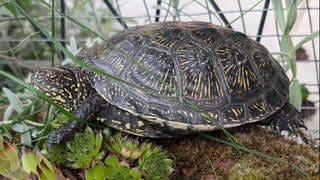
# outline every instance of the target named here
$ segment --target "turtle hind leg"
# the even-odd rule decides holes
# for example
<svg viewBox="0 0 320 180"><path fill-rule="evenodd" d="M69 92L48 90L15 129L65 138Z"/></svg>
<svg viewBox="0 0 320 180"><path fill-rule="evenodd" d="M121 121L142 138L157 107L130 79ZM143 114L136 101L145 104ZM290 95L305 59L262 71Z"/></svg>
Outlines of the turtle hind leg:
<svg viewBox="0 0 320 180"><path fill-rule="evenodd" d="M295 134L299 134L301 128L307 129L303 121L302 113L295 109L291 104L287 102L282 108L266 119L262 122L264 125L268 125L274 130L279 133L281 133L281 131L287 131Z"/></svg>

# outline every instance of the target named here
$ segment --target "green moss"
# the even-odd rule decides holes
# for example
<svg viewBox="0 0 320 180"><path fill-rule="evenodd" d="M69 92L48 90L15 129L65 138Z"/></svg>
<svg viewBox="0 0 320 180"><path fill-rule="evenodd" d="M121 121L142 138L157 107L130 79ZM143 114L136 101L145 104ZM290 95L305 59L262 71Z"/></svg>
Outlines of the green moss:
<svg viewBox="0 0 320 180"><path fill-rule="evenodd" d="M191 178L200 179L204 177L215 177L215 179L235 177L240 169L245 180L250 177L259 179L263 178L272 179L301 179L306 178L297 171L288 165L272 160L265 159L265 158L237 150L229 146L193 135L179 138L159 140L155 140L157 144L161 144L164 149L168 151L169 155L175 159L174 164L175 172L172 179L180 179ZM236 128L229 130L236 138L238 142L247 147L263 153L268 154L298 167L304 171L311 178L317 176L319 161L318 150L313 149L307 145L303 145L279 135L253 125L247 125L245 126ZM226 140L226 137L221 132L214 132L213 136Z"/></svg>
<svg viewBox="0 0 320 180"><path fill-rule="evenodd" d="M228 174L228 179L233 180L260 180L269 179L267 175L266 177L262 172L261 169L254 166L254 164L242 160L241 162L235 164L230 170Z"/></svg>

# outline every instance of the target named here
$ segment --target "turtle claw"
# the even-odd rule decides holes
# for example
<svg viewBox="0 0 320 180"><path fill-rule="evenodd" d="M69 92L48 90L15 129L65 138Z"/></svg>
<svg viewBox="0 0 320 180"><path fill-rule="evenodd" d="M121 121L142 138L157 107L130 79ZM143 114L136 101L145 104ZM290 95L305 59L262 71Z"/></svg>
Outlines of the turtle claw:
<svg viewBox="0 0 320 180"><path fill-rule="evenodd" d="M304 123L303 118L301 113L290 104L286 103L283 107L283 108L279 110L280 111L276 113L269 117L265 120L265 124L270 126L273 130L280 134L282 131L286 131L293 134L298 135L301 129L303 129L307 130L307 128Z"/></svg>
<svg viewBox="0 0 320 180"><path fill-rule="evenodd" d="M58 129L55 130L51 132L48 136L47 143L47 147L48 149L52 147L53 145L58 144L64 143L67 141L72 139L75 133L83 130L85 125L82 123L77 122L73 121L68 121L67 123Z"/></svg>
<svg viewBox="0 0 320 180"><path fill-rule="evenodd" d="M308 130L307 129L307 128L302 120L298 119L280 118L276 118L278 119L273 119L270 123L270 125L271 129L272 129L278 133L281 133L282 131L286 131L294 134L302 129Z"/></svg>

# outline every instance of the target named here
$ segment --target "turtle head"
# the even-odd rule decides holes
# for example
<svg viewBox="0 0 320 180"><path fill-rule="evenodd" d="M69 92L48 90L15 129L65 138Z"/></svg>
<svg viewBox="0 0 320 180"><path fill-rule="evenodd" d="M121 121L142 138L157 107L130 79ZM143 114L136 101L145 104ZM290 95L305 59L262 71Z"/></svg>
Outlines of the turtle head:
<svg viewBox="0 0 320 180"><path fill-rule="evenodd" d="M62 106L66 109L71 110L78 105L76 104L86 98L89 94L91 86L85 74L78 68L69 66L64 67L46 67L38 69L34 74L32 78L32 85L36 88L44 93L56 103Z"/></svg>

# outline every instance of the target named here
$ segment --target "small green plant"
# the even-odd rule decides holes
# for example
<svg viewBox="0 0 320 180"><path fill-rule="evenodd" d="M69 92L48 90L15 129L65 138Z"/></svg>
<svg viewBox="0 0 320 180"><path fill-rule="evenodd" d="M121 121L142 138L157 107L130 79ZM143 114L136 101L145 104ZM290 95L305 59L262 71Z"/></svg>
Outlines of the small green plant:
<svg viewBox="0 0 320 180"><path fill-rule="evenodd" d="M49 159L57 163L72 167L73 168L88 168L86 172L86 179L141 179L141 177L148 179L154 178L159 179L166 179L173 171L172 162L162 150L158 147L153 147L151 143L142 142L141 143L135 139L132 139L120 132L106 138L104 145L110 151L108 152L103 151L101 147L103 139L101 133L95 134L88 126L85 131L81 133L77 133L72 141L66 143L66 145L61 144L52 146L49 151L48 155ZM109 152L109 154L103 162L102 157Z"/></svg>
<svg viewBox="0 0 320 180"><path fill-rule="evenodd" d="M146 152L139 160L139 166L141 169L143 174L146 179L167 179L173 171L172 164L172 160L168 158L164 152L160 150L160 148L156 147L154 149L147 151Z"/></svg>
<svg viewBox="0 0 320 180"><path fill-rule="evenodd" d="M96 165L91 168L90 168L86 171L85 176L87 180L91 180L106 179L107 175L108 168L107 170L107 168L103 162L99 161Z"/></svg>
<svg viewBox="0 0 320 180"><path fill-rule="evenodd" d="M91 164L93 160L99 160L103 157L104 153L100 151L102 144L102 140L103 140L101 132L96 135L94 133L88 126L83 133L77 133L74 138L73 141L67 142L67 146L68 150L67 154L67 158L72 164L71 166L74 168L79 168L90 167Z"/></svg>
<svg viewBox="0 0 320 180"><path fill-rule="evenodd" d="M144 178L149 179L164 179L168 178L173 171L172 164L172 160L168 158L165 152L158 147L153 147L151 143L144 142L140 143L136 140L131 139L127 136L125 136L121 133L117 133L109 138L106 144L108 150L118 155L123 158L130 160L132 165L138 161L138 168L142 173ZM127 164L124 160L122 163Z"/></svg>
<svg viewBox="0 0 320 180"><path fill-rule="evenodd" d="M104 155L104 153L101 149L103 138L101 133L95 134L91 128L87 127L82 133L76 133L73 140L68 142L65 144L56 144L51 147L48 151L48 157L51 161L77 169L80 168L86 168L91 167L92 162L101 160Z"/></svg>
<svg viewBox="0 0 320 180"><path fill-rule="evenodd" d="M119 160L117 156L113 155L109 155L105 160L104 163L100 162L98 163L93 167L89 169L86 173L86 179L90 180L97 179L120 179L118 180L132 179L137 180L141 179L142 174L141 173L137 168L130 168L129 164L119 162Z"/></svg>
<svg viewBox="0 0 320 180"><path fill-rule="evenodd" d="M106 148L107 146L108 150L121 156L128 159L133 160L138 159L142 154L149 146L150 149L151 144L142 143L141 146L138 141L133 141L135 140L130 139L126 136L123 136L122 133L117 133L108 139L108 143L106 143Z"/></svg>

